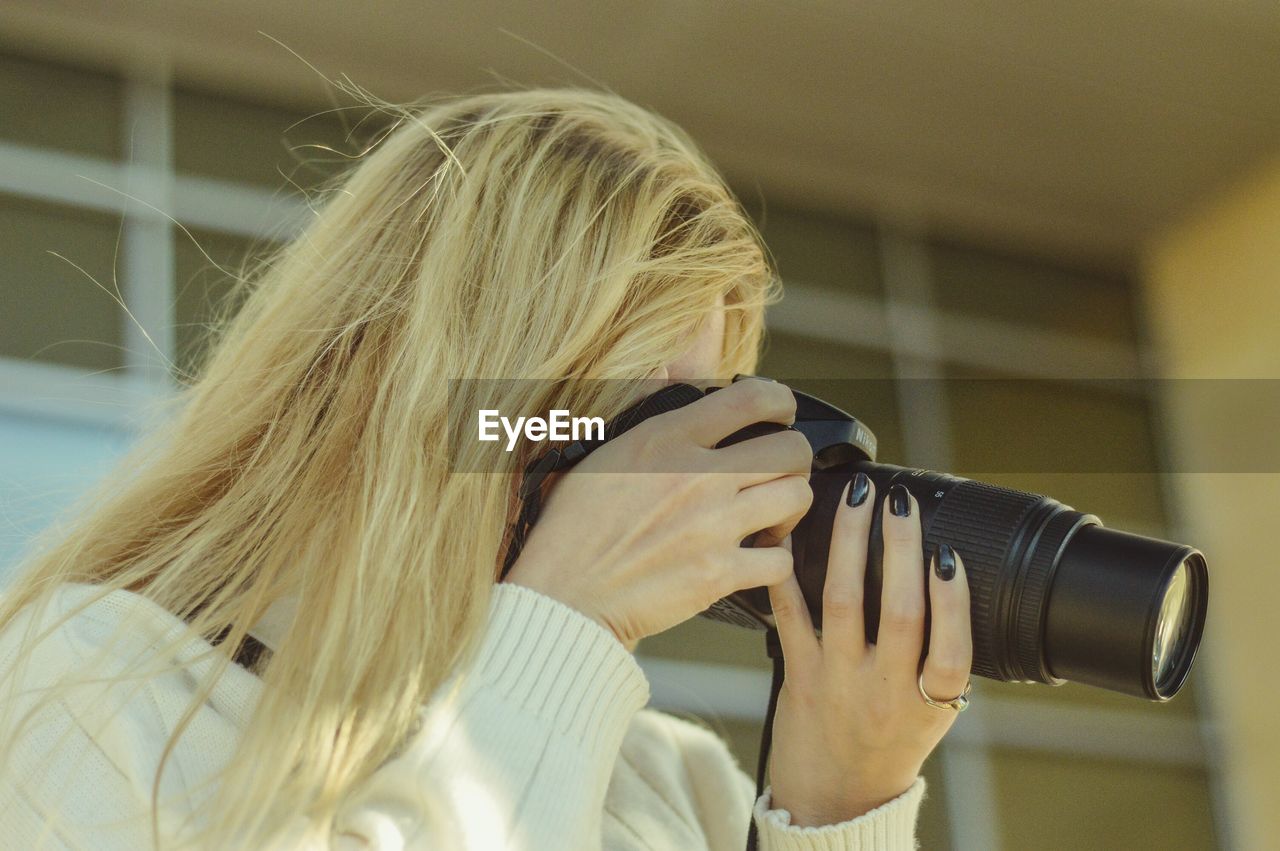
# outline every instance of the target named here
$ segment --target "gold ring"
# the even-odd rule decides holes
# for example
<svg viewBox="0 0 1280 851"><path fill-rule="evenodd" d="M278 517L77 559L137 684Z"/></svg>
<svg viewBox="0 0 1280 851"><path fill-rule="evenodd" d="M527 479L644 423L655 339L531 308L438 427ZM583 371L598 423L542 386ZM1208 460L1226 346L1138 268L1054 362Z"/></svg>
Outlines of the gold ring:
<svg viewBox="0 0 1280 851"><path fill-rule="evenodd" d="M947 709L961 712L965 710L969 704L969 696L972 684L971 678L967 683L962 693L954 698L943 701L932 698L925 690L923 683L923 670L918 678L918 689L925 702L931 706L941 709Z"/></svg>

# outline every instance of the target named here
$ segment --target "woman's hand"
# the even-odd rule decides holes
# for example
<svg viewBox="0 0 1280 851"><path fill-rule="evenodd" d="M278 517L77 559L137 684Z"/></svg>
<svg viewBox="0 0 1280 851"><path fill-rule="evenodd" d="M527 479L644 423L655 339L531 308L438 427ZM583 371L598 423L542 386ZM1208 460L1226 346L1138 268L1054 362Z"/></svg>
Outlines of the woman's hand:
<svg viewBox="0 0 1280 851"><path fill-rule="evenodd" d="M778 545L807 511L813 497L808 482L813 453L806 439L796 431L779 432L718 449L714 445L743 427L757 422L794 423L795 398L787 386L763 380L742 380L676 410L651 417L591 454L554 484L541 516L507 578L553 597L598 620L626 644L671 627L699 613L720 598L741 589L774 584L793 574L791 554L781 546L742 548L739 543L754 531L767 530L767 541Z"/></svg>
<svg viewBox="0 0 1280 851"><path fill-rule="evenodd" d="M962 693L968 682L972 656L968 588L962 561L949 548L934 556L930 571L923 564L918 504L905 488L896 484L883 502L884 574L881 613L876 644L867 644L864 631L863 592L869 530L877 501L871 481L860 473L847 488L835 519L823 600L823 633L817 638L794 573L769 590L787 670L776 708L770 765L773 808L790 810L794 824L805 826L837 823L854 818L898 796L913 784L923 763L953 723L958 712L927 705L918 689L926 605L925 582L928 575L931 622L929 653L923 668L924 689L934 700L947 701Z"/></svg>

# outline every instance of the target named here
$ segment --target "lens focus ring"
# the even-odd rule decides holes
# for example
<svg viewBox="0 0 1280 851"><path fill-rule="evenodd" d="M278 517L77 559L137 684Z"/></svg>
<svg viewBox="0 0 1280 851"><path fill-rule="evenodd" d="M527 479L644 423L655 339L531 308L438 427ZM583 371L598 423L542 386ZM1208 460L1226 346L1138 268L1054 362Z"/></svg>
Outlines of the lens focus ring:
<svg viewBox="0 0 1280 851"><path fill-rule="evenodd" d="M1013 655L1019 669L1015 674L1017 679L1048 683L1058 683L1047 666L1044 654L1044 623L1047 610L1047 600L1055 568L1065 543L1083 522L1096 522L1094 518L1069 510L1049 500L1044 501L1054 510L1037 534L1032 534L1026 545L1031 548L1026 557L1026 569L1019 572L1012 608L1014 621L1011 631Z"/></svg>
<svg viewBox="0 0 1280 851"><path fill-rule="evenodd" d="M939 505L925 533L926 550L932 553L939 543L948 543L961 554L970 588L973 647L973 673L1002 680L1017 679L1004 635L1009 621L1012 584L1002 567L1010 556L1015 543L1014 538L1023 526L1025 517L1045 500L1041 496L972 480L961 480ZM1005 653L997 652L1003 646Z"/></svg>

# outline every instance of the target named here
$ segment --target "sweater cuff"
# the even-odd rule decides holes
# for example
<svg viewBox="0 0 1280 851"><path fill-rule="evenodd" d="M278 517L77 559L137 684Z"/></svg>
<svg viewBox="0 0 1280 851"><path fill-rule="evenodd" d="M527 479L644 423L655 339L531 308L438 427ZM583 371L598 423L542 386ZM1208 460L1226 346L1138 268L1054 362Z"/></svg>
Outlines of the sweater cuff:
<svg viewBox="0 0 1280 851"><path fill-rule="evenodd" d="M759 851L849 851L853 849L882 851L912 851L916 848L915 829L919 808L925 792L925 779L917 776L916 781L899 796L860 816L837 824L804 827L792 825L790 812L784 809L770 809L772 787L767 787L755 804L753 816L757 823Z"/></svg>
<svg viewBox="0 0 1280 851"><path fill-rule="evenodd" d="M554 729L578 743L591 755L616 752L635 713L649 701L649 683L637 661L612 632L590 617L561 602L525 586L504 582L493 585L487 628L471 669L472 683L499 691L507 700L551 724Z"/></svg>

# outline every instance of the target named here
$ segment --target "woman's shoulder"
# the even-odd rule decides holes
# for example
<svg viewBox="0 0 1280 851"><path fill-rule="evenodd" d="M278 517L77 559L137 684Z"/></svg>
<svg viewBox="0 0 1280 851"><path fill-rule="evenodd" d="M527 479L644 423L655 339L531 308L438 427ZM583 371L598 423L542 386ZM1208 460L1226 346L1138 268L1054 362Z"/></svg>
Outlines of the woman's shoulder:
<svg viewBox="0 0 1280 851"><path fill-rule="evenodd" d="M624 741L609 791L607 810L619 819L633 825L652 815L651 830L659 832L677 830L681 837L670 842L673 847L742 847L753 798L753 782L742 770L722 737L700 722L646 707L635 715ZM618 841L618 847L631 847L624 841Z"/></svg>
<svg viewBox="0 0 1280 851"><path fill-rule="evenodd" d="M663 742L677 749L708 749L722 754L732 761L732 756L723 738L704 723L693 718L678 715L649 706L642 709L636 714L633 725L636 736Z"/></svg>
<svg viewBox="0 0 1280 851"><path fill-rule="evenodd" d="M717 778L736 781L746 776L723 738L700 721L679 716L647 706L636 713L624 739L622 749L624 758L633 765L666 772L677 771L696 781Z"/></svg>
<svg viewBox="0 0 1280 851"><path fill-rule="evenodd" d="M211 672L215 658L214 647L198 635L191 635L185 622L146 596L121 588L108 588L95 584L64 582L51 592L45 600L25 606L0 631L0 676L39 681L49 686L63 675L81 679L86 674L98 681L139 673L145 676L151 694L161 693L170 703L185 700L198 695L203 674ZM238 726L244 723L261 686L257 676L232 664L222 675L204 701Z"/></svg>
<svg viewBox="0 0 1280 851"><path fill-rule="evenodd" d="M95 847L108 836L111 847L138 847L149 839L150 791L166 758L176 768L159 775L160 797L177 801L204 788L231 756L251 705L253 675L240 669L240 679L223 679L206 696L201 689L199 668L209 663L211 645L196 637L194 644L186 635L184 622L141 594L69 582L18 612L0 631L0 739L11 744L0 770L0 821L3 829L20 831L55 814L74 847ZM160 652L172 638L184 653L207 651L188 660ZM173 733L182 725L184 733L170 748Z"/></svg>
<svg viewBox="0 0 1280 851"><path fill-rule="evenodd" d="M3 642L8 643L26 643L34 640L43 654L64 653L80 656L91 650L110 650L109 656L118 657L137 650L139 642L148 642L181 626L178 619L144 596L122 589L109 589L99 585L75 582L62 582L44 599L30 603L17 612L3 630ZM113 644L112 637L122 639Z"/></svg>
<svg viewBox="0 0 1280 851"><path fill-rule="evenodd" d="M117 606L105 601L99 586L83 583L63 582L46 595L40 595L16 610L0 630L0 645L15 651L20 646L44 656L55 654L78 655L86 638L90 639ZM1 596L8 598L11 592L6 590Z"/></svg>

